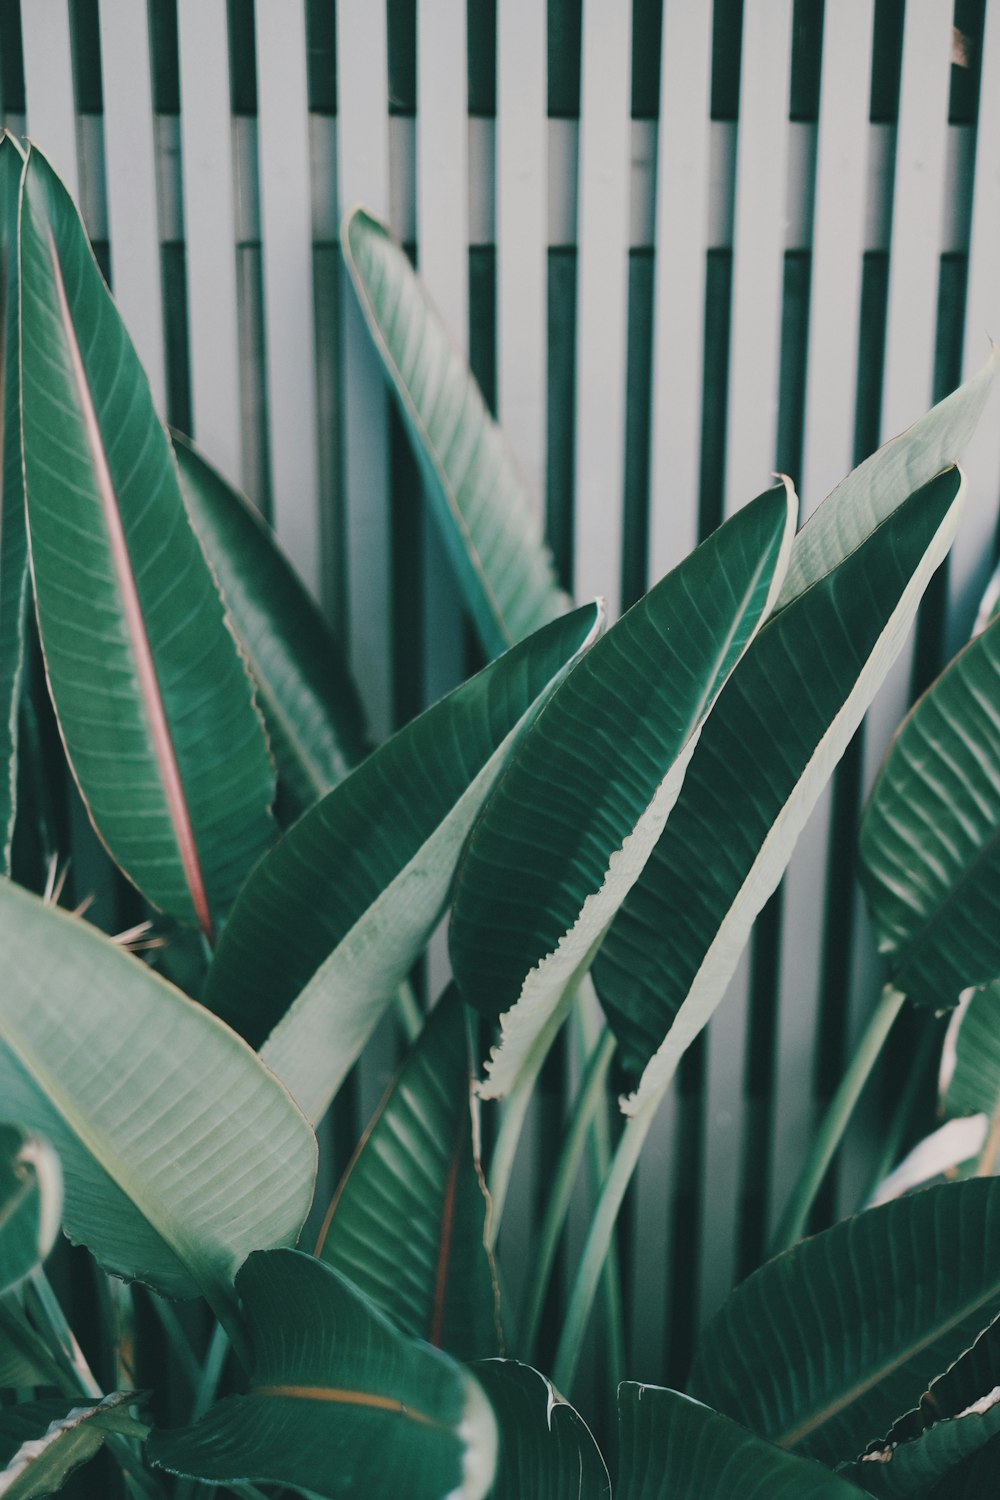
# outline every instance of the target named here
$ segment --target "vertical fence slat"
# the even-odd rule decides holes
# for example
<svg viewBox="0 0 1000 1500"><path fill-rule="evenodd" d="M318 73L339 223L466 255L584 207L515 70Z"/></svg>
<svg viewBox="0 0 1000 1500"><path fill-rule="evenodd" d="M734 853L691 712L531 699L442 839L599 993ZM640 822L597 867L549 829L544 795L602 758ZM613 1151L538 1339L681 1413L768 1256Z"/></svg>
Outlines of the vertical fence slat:
<svg viewBox="0 0 1000 1500"><path fill-rule="evenodd" d="M417 0L417 207L418 263L421 274L456 346L468 354L469 237L467 33L465 0ZM454 686L462 675L463 641L462 616L451 568L434 522L428 516L424 525L423 618L425 661L424 697L430 703Z"/></svg>
<svg viewBox="0 0 1000 1500"><path fill-rule="evenodd" d="M225 7L194 0L178 0L178 39L185 244L193 435L225 474L246 484L240 414L239 331L235 239L233 131L230 103L228 42Z"/></svg>
<svg viewBox="0 0 1000 1500"><path fill-rule="evenodd" d="M874 0L843 0L825 8L813 237L802 485L802 514L809 513L851 468L854 448L855 396L866 207L870 65ZM771 1160L771 1218L780 1213L788 1186L793 1182L813 1126L812 1053L819 1011L828 842L832 794L828 787L818 803L792 858L785 887L779 979L779 1008L774 1115L776 1123Z"/></svg>
<svg viewBox="0 0 1000 1500"><path fill-rule="evenodd" d="M545 484L547 201L546 68L546 8L535 0L501 0L497 13L497 332L498 412L540 516L544 515Z"/></svg>
<svg viewBox="0 0 1000 1500"><path fill-rule="evenodd" d="M74 198L79 199L77 128L68 0L35 0L22 6L22 29L28 133L36 140Z"/></svg>
<svg viewBox="0 0 1000 1500"><path fill-rule="evenodd" d="M349 650L352 670L363 691L373 733L383 739L392 728L391 541L389 495L387 395L382 371L345 274L344 287L343 436ZM337 16L338 100L338 172L342 213L360 201L384 221L388 221L390 203L387 34L385 5L365 0L340 0Z"/></svg>
<svg viewBox="0 0 1000 1500"><path fill-rule="evenodd" d="M311 197L306 68L306 34L304 0L256 0L259 148L267 384L274 525L296 566L314 593L319 593L321 562L317 466Z"/></svg>
<svg viewBox="0 0 1000 1500"><path fill-rule="evenodd" d="M101 48L104 83L105 152L112 278L115 299L148 375L158 411L165 411L166 371L156 185L148 13L146 7L127 0L100 0Z"/></svg>
<svg viewBox="0 0 1000 1500"><path fill-rule="evenodd" d="M698 542L701 428L710 147L710 104L712 17L710 5L693 6L681 0L664 0L657 183L650 507L650 582L654 582L678 563Z"/></svg>
<svg viewBox="0 0 1000 1500"><path fill-rule="evenodd" d="M584 0L583 9L579 189L574 592L579 600L605 595L613 619L620 608L624 468L631 126L630 113L631 7L616 0Z"/></svg>
<svg viewBox="0 0 1000 1500"><path fill-rule="evenodd" d="M775 461L785 239L792 0L747 0L744 11L735 192L731 331L724 508L728 516L768 485ZM711 1183L711 1191L703 1193L700 1316L709 1316L735 1280L736 1246L732 1217L738 1204L744 1117L744 1080L750 977L749 957L745 955L709 1031L706 1104L708 1130L703 1183ZM728 1223L717 1217L719 1203L729 1204Z"/></svg>
<svg viewBox="0 0 1000 1500"><path fill-rule="evenodd" d="M968 377L984 362L988 351L987 335L1000 341L1000 277L997 266L1000 237L1000 92L995 81L1000 77L1000 7L987 5L985 17L972 217L969 253L963 360L964 375ZM945 646L948 657L956 652L968 635L979 600L990 574L997 528L997 503L1000 496L1000 438L998 434L998 399L995 392L962 461L970 481L967 506L950 561L949 604Z"/></svg>

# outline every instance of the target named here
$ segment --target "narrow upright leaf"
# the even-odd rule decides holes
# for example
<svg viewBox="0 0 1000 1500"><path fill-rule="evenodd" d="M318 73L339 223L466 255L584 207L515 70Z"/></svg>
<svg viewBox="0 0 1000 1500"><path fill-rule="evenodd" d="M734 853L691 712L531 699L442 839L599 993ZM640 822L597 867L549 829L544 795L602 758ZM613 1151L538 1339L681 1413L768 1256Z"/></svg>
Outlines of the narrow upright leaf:
<svg viewBox="0 0 1000 1500"><path fill-rule="evenodd" d="M893 985L917 1002L939 1008L954 1006L962 989L1000 977L1000 619L999 615L961 651L913 707L896 734L867 804L860 833L861 877L882 952L888 955Z"/></svg>
<svg viewBox="0 0 1000 1500"><path fill-rule="evenodd" d="M1000 1311L1000 1180L980 1179L933 1188L868 1211L804 1241L767 1264L738 1287L706 1330L692 1371L690 1392L782 1447L795 1449L831 1464L854 1461L871 1444L880 1442L901 1413L914 1409L930 1383L971 1346Z"/></svg>
<svg viewBox="0 0 1000 1500"><path fill-rule="evenodd" d="M282 784L299 813L337 785L369 753L370 741L360 701L343 656L321 612L294 571L265 521L186 438L174 433L173 442L185 504L220 587L231 623L250 666Z"/></svg>
<svg viewBox="0 0 1000 1500"><path fill-rule="evenodd" d="M503 1011L500 1045L489 1064L484 1096L501 1096L545 1045L621 903L641 871L675 803L701 728L720 690L776 598L790 547L797 505L791 486L779 485L744 508L634 606L586 656L527 735L472 833L460 865L450 931L450 949L455 976L467 1000L491 1016Z"/></svg>
<svg viewBox="0 0 1000 1500"><path fill-rule="evenodd" d="M62 1177L58 1158L47 1143L29 1135L17 1126L0 1123L0 1293L15 1286L46 1258L54 1243L59 1228L62 1199Z"/></svg>
<svg viewBox="0 0 1000 1500"><path fill-rule="evenodd" d="M175 1297L205 1293L216 1302L230 1299L233 1276L251 1249L294 1242L310 1205L315 1167L315 1137L282 1087L237 1035L99 932L4 880L0 882L0 947L6 976L0 990L0 1096L11 1115L49 1140L59 1153L65 1182L64 1223L70 1238L87 1245L106 1269Z"/></svg>
<svg viewBox="0 0 1000 1500"><path fill-rule="evenodd" d="M127 1408L135 1399L134 1392L116 1392L97 1402L82 1404L68 1410L63 1402L26 1403L0 1411L0 1456L6 1463L0 1474L0 1495L6 1500L33 1500L59 1490L73 1472L95 1456L111 1432L135 1436L144 1434L145 1428L131 1418Z"/></svg>
<svg viewBox="0 0 1000 1500"><path fill-rule="evenodd" d="M490 1406L473 1377L447 1355L402 1335L332 1268L296 1251L277 1251L252 1255L237 1278L252 1345L253 1365L249 1393L224 1399L192 1428L152 1433L146 1449L155 1466L216 1483L268 1482L297 1487L328 1500L479 1500L489 1492L496 1462L497 1434Z"/></svg>
<svg viewBox="0 0 1000 1500"><path fill-rule="evenodd" d="M630 1114L662 1089L684 1051L712 1015L733 972L757 914L778 883L806 819L901 646L928 581L945 554L955 530L964 486L959 469L951 469L912 496L852 554L767 623L725 689L700 738L676 809L644 873L624 905L594 968L597 987L619 1041L622 1063L639 1086L624 1105Z"/></svg>
<svg viewBox="0 0 1000 1500"><path fill-rule="evenodd" d="M547 1378L529 1366L512 1360L491 1359L475 1363L474 1372L492 1404L500 1434L500 1456L491 1500L589 1500L611 1500L611 1486L605 1462L591 1432L576 1410L561 1396Z"/></svg>
<svg viewBox="0 0 1000 1500"><path fill-rule="evenodd" d="M465 1009L452 988L433 1010L415 1046L366 1131L332 1203L317 1252L372 1300L399 1329L463 1359L484 1358L500 1351L499 1312L495 1272L486 1239L487 1199L474 1153L470 1062Z"/></svg>
<svg viewBox="0 0 1000 1500"><path fill-rule="evenodd" d="M402 249L376 219L358 207L343 220L342 235L344 255L360 304L391 384L425 484L427 496L485 651L494 656L570 607L556 580L554 567L505 438L491 418L468 367L451 342L425 290Z"/></svg>
<svg viewBox="0 0 1000 1500"><path fill-rule="evenodd" d="M222 601L186 513L168 438L153 409L148 382L96 266L77 210L45 159L31 147L23 178L20 223L22 430L31 563L46 670L61 731L89 814L113 857L152 904L212 935L255 860L272 840L273 774L249 678L224 619Z"/></svg>
<svg viewBox="0 0 1000 1500"><path fill-rule="evenodd" d="M384 744L289 831L249 880L227 926L209 974L205 1001L257 1046L311 1119L317 1122L443 913L459 853L477 812L505 766L513 744L600 629L604 618L595 606L586 606L550 624L442 700Z"/></svg>
<svg viewBox="0 0 1000 1500"><path fill-rule="evenodd" d="M754 1500L857 1500L861 1492L852 1484L814 1462L782 1451L734 1422L676 1391L628 1382L618 1388L620 1465L614 1500Z"/></svg>
<svg viewBox="0 0 1000 1500"><path fill-rule="evenodd" d="M28 596L28 576L23 485L21 467L17 247L17 211L23 156L12 135L0 133L0 874L10 875L11 849L17 797L17 759L19 712Z"/></svg>

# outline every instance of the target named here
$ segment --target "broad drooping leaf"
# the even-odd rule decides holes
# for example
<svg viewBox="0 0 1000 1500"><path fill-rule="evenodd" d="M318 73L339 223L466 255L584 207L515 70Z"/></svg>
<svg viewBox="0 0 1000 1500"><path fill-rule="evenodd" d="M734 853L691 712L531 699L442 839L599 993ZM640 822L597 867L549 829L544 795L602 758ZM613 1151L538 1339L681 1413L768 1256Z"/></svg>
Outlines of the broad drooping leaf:
<svg viewBox="0 0 1000 1500"><path fill-rule="evenodd" d="M629 1113L659 1093L684 1051L712 1015L734 970L753 920L780 880L802 827L904 640L927 582L947 551L956 526L964 484L959 470L953 467L912 496L844 561L772 618L752 644L707 723L691 763L679 802L644 874L624 906L595 965L595 981L620 1045L622 1062L639 1087L624 1106Z"/></svg>
<svg viewBox="0 0 1000 1500"><path fill-rule="evenodd" d="M865 810L860 833L861 877L882 952L889 957L892 984L916 1002L938 1008L954 1006L965 986L987 983L1000 975L1000 615L960 652L911 710L895 736Z"/></svg>
<svg viewBox="0 0 1000 1500"><path fill-rule="evenodd" d="M951 1018L943 1049L939 1087L945 1113L952 1117L983 1113L992 1118L1000 1102L1000 979L965 996Z"/></svg>
<svg viewBox="0 0 1000 1500"><path fill-rule="evenodd" d="M65 1192L64 1225L71 1238L87 1245L105 1268L174 1296L208 1295L217 1302L230 1299L233 1276L251 1249L294 1242L310 1204L315 1168L315 1138L286 1092L239 1037L84 921L50 908L8 881L0 881L0 948L4 955L4 982L0 989L0 1094L9 1113L55 1146L62 1164Z"/></svg>
<svg viewBox="0 0 1000 1500"><path fill-rule="evenodd" d="M0 1473L0 1494L7 1500L30 1500L59 1491L71 1473L96 1455L111 1432L140 1437L146 1429L129 1415L128 1406L136 1399L133 1392L116 1392L97 1402L84 1403L68 1408L65 1402L50 1401L20 1404L0 1411L0 1460L5 1465Z"/></svg>
<svg viewBox="0 0 1000 1500"><path fill-rule="evenodd" d="M503 769L515 741L602 626L602 613L592 604L559 619L513 649L396 734L296 824L254 872L232 913L209 974L205 1001L256 1045L264 1042L263 1055L313 1121L318 1120L443 913L458 856L476 814Z"/></svg>
<svg viewBox="0 0 1000 1500"><path fill-rule="evenodd" d="M486 1237L487 1201L474 1151L470 1060L464 1006L452 988L433 1010L414 1048L382 1102L336 1192L317 1251L383 1311L400 1330L464 1359L483 1358L500 1351L497 1285Z"/></svg>
<svg viewBox="0 0 1000 1500"><path fill-rule="evenodd" d="M1000 1439L997 1438L950 1471L934 1488L926 1491L926 1500L998 1500L1000 1493Z"/></svg>
<svg viewBox="0 0 1000 1500"><path fill-rule="evenodd" d="M900 1415L916 1407L929 1384L970 1347L1000 1310L1000 1181L981 1179L932 1188L866 1212L800 1243L757 1271L732 1294L704 1334L691 1377L691 1393L775 1443L831 1463L850 1462L883 1438Z"/></svg>
<svg viewBox="0 0 1000 1500"><path fill-rule="evenodd" d="M49 1145L14 1125L0 1123L0 1293L15 1286L46 1258L54 1243L59 1228L62 1199L62 1181L59 1160Z"/></svg>
<svg viewBox="0 0 1000 1500"><path fill-rule="evenodd" d="M497 1429L488 1403L473 1377L445 1354L402 1335L335 1270L296 1251L276 1251L252 1255L236 1279L251 1339L253 1365L248 1393L223 1400L192 1428L152 1433L146 1453L159 1468L213 1482L270 1482L298 1487L328 1500L400 1500L478 1500L489 1492L496 1461Z"/></svg>
<svg viewBox="0 0 1000 1500"><path fill-rule="evenodd" d="M545 1046L562 1017L573 990L653 848L674 805L702 727L720 690L776 598L791 544L796 502L791 486L779 485L745 507L632 608L580 664L527 735L473 832L460 865L450 931L450 949L455 976L467 999L490 1016L503 1011L500 1046L488 1066L485 1097L501 1096Z"/></svg>
<svg viewBox="0 0 1000 1500"><path fill-rule="evenodd" d="M722 1415L676 1391L628 1382L621 1384L618 1395L620 1443L619 1473L614 1500L762 1500L857 1500L860 1492L854 1485L812 1461L781 1450Z"/></svg>
<svg viewBox="0 0 1000 1500"><path fill-rule="evenodd" d="M114 859L152 904L211 935L232 902L250 867L272 840L273 773L250 681L224 618L222 601L184 508L169 440L153 409L148 383L97 267L76 208L44 158L32 147L23 178L20 221L22 421L30 553L45 665L63 739L89 814Z"/></svg>
<svg viewBox="0 0 1000 1500"><path fill-rule="evenodd" d="M220 586L233 629L248 660L281 780L296 810L302 811L339 783L368 753L370 744L362 707L341 651L320 611L294 571L265 521L185 437L172 435L185 505Z"/></svg>
<svg viewBox="0 0 1000 1500"><path fill-rule="evenodd" d="M451 342L427 294L402 249L379 222L359 207L346 216L341 233L345 260L376 347L382 359L425 484L427 496L485 651L492 657L566 610L570 603L558 587L554 567L505 438L491 418L466 363Z"/></svg>
<svg viewBox="0 0 1000 1500"><path fill-rule="evenodd" d="M547 1378L529 1366L512 1360L493 1359L477 1362L473 1371L490 1400L500 1433L500 1455L491 1500L591 1500L611 1500L611 1487L607 1467L591 1432L576 1410L561 1397Z"/></svg>
<svg viewBox="0 0 1000 1500"><path fill-rule="evenodd" d="M0 134L0 874L9 875L17 795L18 726L28 593L28 572L20 441L20 396L17 252L17 211L23 156L12 135Z"/></svg>

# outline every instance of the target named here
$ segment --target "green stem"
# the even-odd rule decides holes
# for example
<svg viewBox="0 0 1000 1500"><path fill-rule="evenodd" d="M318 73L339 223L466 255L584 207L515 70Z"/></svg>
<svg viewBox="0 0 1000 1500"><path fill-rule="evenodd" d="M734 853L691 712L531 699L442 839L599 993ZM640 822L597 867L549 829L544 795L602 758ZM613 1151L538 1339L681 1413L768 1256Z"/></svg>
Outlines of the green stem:
<svg viewBox="0 0 1000 1500"><path fill-rule="evenodd" d="M887 983L865 1028L854 1055L832 1099L788 1200L772 1241L769 1253L772 1257L795 1244L802 1236L813 1204L831 1161L839 1146L861 1095L906 997Z"/></svg>
<svg viewBox="0 0 1000 1500"><path fill-rule="evenodd" d="M606 1344L607 1386L613 1394L624 1375L625 1352L622 1286L616 1221L602 1271L601 1288L606 1326ZM587 1138L590 1191L595 1199L599 1196L608 1173L612 1155L611 1105L603 1092ZM584 1054L588 1055L599 1043L604 1024L599 1000L589 972L581 984L579 1002L573 1011Z"/></svg>
<svg viewBox="0 0 1000 1500"><path fill-rule="evenodd" d="M204 1361L198 1373L190 1420L193 1425L208 1411L216 1396L230 1346L229 1339L221 1323L216 1323ZM176 1500L191 1500L201 1482L186 1477L177 1485ZM208 1500L214 1490L207 1492ZM207 1494L202 1487L201 1494Z"/></svg>
<svg viewBox="0 0 1000 1500"><path fill-rule="evenodd" d="M152 1291L148 1293L148 1301L167 1338L173 1356L183 1377L193 1391L197 1390L202 1374L202 1369L191 1346L191 1343L173 1307Z"/></svg>
<svg viewBox="0 0 1000 1500"><path fill-rule="evenodd" d="M406 1042L412 1046L420 1035L424 1024L424 1017L413 989L409 981L404 981L399 987L396 998L397 1017Z"/></svg>
<svg viewBox="0 0 1000 1500"><path fill-rule="evenodd" d="M14 1301L15 1293L10 1293L0 1301L0 1330L8 1341L21 1353L38 1372L46 1377L43 1383L52 1385L63 1394L71 1398L80 1394L76 1379L68 1374L62 1361L56 1359L45 1342L31 1325Z"/></svg>
<svg viewBox="0 0 1000 1500"><path fill-rule="evenodd" d="M925 1083L928 1066L941 1043L941 1032L929 1023L925 1028L915 1057L884 1138L880 1155L872 1171L864 1198L866 1203L898 1161L903 1141L921 1090Z"/></svg>
<svg viewBox="0 0 1000 1500"><path fill-rule="evenodd" d="M569 1392L579 1360L596 1290L612 1241L618 1214L645 1140L666 1089L665 1084L662 1089L628 1120L620 1139L600 1195L577 1271L555 1360L552 1379L557 1388Z"/></svg>
<svg viewBox="0 0 1000 1500"><path fill-rule="evenodd" d="M542 1311L554 1261L589 1132L604 1095L604 1084L616 1044L613 1034L606 1029L590 1053L553 1177L548 1187L546 1209L539 1237L529 1299L521 1329L523 1348L529 1358L533 1355Z"/></svg>

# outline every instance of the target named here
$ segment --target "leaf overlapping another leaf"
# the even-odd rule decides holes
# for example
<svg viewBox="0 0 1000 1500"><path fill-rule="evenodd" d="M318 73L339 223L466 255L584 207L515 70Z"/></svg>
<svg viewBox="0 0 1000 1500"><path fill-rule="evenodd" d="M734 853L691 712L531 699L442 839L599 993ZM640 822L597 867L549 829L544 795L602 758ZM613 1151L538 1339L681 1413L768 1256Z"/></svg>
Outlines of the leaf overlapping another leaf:
<svg viewBox="0 0 1000 1500"><path fill-rule="evenodd" d="M0 1293L15 1286L46 1258L54 1243L59 1229L62 1199L62 1176L58 1157L46 1143L11 1124L0 1124Z"/></svg>
<svg viewBox="0 0 1000 1500"><path fill-rule="evenodd" d="M545 1375L518 1361L493 1359L477 1362L473 1370L494 1408L500 1434L500 1456L491 1500L598 1500L611 1500L611 1485L603 1457L586 1424L574 1408L562 1398Z"/></svg>

